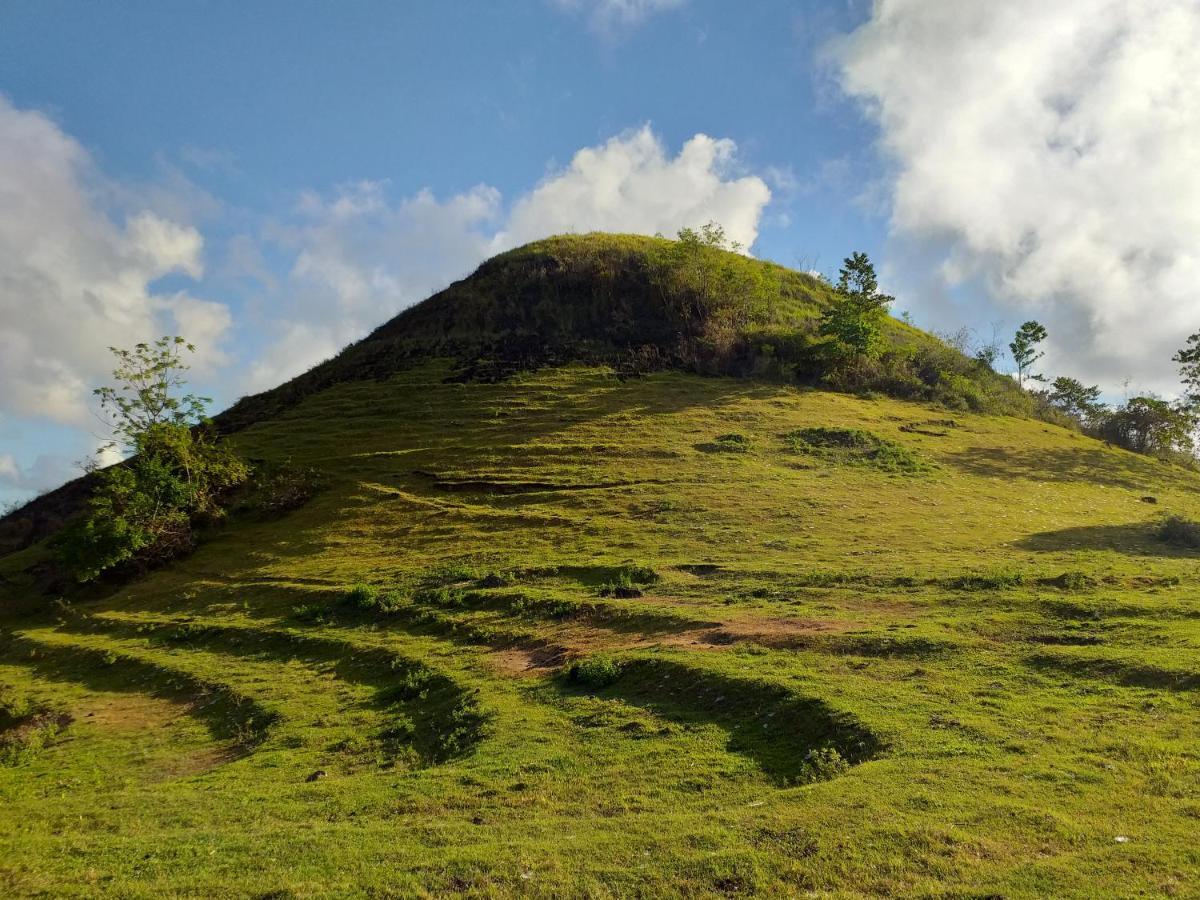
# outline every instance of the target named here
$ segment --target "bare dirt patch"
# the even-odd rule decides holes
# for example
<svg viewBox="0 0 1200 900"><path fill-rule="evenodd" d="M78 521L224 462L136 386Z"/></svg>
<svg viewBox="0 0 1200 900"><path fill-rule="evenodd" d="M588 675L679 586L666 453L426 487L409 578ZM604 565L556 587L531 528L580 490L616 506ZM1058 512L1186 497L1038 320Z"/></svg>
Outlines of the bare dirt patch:
<svg viewBox="0 0 1200 900"><path fill-rule="evenodd" d="M494 651L488 655L489 662L493 669L501 674L512 677L544 675L561 665L569 652L565 648L555 647L536 647L534 648L510 648Z"/></svg>

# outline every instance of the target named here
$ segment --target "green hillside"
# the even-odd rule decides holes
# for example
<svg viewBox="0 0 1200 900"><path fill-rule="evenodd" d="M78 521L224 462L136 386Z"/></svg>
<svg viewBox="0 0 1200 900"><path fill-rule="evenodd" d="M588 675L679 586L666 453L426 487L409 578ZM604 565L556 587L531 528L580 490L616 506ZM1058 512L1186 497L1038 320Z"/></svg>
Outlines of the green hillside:
<svg viewBox="0 0 1200 900"><path fill-rule="evenodd" d="M564 238L509 253L289 385L237 404L222 421L247 459L316 470L321 487L305 505L279 517L236 515L183 560L134 581L58 604L36 597L44 540L0 558L7 613L0 620L0 890L8 896L233 897L587 896L1190 896L1199 875L1200 763L1197 756L1200 626L1196 552L1158 542L1154 526L1165 513L1200 518L1200 475L1026 416L996 414L1025 402L1005 378L966 368L940 393L906 400L825 390L768 364L831 298L822 282L750 259L735 263L773 274L771 302L739 323L725 353L698 353L706 334L680 335L638 267L652 239ZM891 347L940 347L928 336L893 321Z"/></svg>

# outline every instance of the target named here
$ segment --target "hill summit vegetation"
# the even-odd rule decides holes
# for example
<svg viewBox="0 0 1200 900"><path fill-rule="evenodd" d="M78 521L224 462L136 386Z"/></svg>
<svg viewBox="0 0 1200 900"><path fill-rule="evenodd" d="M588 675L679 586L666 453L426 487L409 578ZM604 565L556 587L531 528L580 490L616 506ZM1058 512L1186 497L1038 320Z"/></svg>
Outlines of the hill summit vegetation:
<svg viewBox="0 0 1200 900"><path fill-rule="evenodd" d="M674 368L706 375L749 376L938 402L952 408L1032 415L1037 405L1009 379L931 336L884 314L887 298L875 295L874 274L865 255L853 256L838 287L818 277L745 256L729 243L718 225L697 230L684 229L677 240L626 235L594 234L553 237L504 253L483 264L474 274L401 314L331 360L273 390L243 400L216 419L224 428L240 428L338 382L390 376L414 362L433 357L454 358L463 366L463 377L498 377L523 369L568 361L607 364L628 375Z"/></svg>
<svg viewBox="0 0 1200 900"><path fill-rule="evenodd" d="M7 896L238 897L998 896L1079 898L1187 895L1199 878L1200 763L1194 740L1200 673L1200 473L1159 450L1185 446L1156 425L1192 407L1144 397L1107 410L1095 390L1064 376L1039 388L1039 329L1022 327L1025 389L994 369L994 349L949 343L892 318L866 257L851 255L836 284L732 252L715 226L669 240L608 235L558 237L506 253L308 373L209 420L181 380L186 347L171 340L120 355L110 399L133 456L4 520L0 577L0 891ZM185 555L134 550L86 585L50 578L60 541L153 532L188 535ZM1149 439L1141 454L1097 437L1116 420Z"/></svg>

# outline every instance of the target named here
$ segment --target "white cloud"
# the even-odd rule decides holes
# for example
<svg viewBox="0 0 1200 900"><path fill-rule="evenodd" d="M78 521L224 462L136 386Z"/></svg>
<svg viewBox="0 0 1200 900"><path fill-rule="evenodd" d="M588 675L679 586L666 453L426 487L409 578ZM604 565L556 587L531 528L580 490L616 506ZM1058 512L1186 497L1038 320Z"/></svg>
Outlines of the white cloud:
<svg viewBox="0 0 1200 900"><path fill-rule="evenodd" d="M881 145L894 167L890 190L892 232L918 256L938 260L941 285L980 284L997 310L1013 321L1033 315L1046 323L1051 333L1049 362L1060 370L1112 385L1127 372L1150 387L1171 390L1175 382L1170 355L1200 323L1200 54L1200 6L1192 0L1016 0L1003 3L964 3L957 0L877 0L871 19L834 48L846 92L862 100L881 130Z"/></svg>
<svg viewBox="0 0 1200 900"><path fill-rule="evenodd" d="M454 279L463 276L493 253L553 234L594 230L673 234L681 227L720 221L729 236L750 248L756 238L760 217L772 194L763 179L737 175L735 143L696 134L673 159L648 126L575 153L571 163L516 200L506 216L499 191L484 184L442 201L427 190L393 204L384 183L364 182L345 186L328 199L312 193L301 198L296 219L273 230L273 241L294 254L295 263L272 311L276 336L252 368L246 388L259 391L296 375Z"/></svg>
<svg viewBox="0 0 1200 900"><path fill-rule="evenodd" d="M555 233L593 230L672 234L683 226L698 226L713 220L721 223L731 238L750 248L756 239L760 215L772 194L764 181L756 176L734 177L735 142L698 134L686 142L677 157L670 158L658 137L646 126L593 147L579 150L565 170L555 173L514 205L506 228L497 237L498 246L512 246Z"/></svg>
<svg viewBox="0 0 1200 900"><path fill-rule="evenodd" d="M600 35L611 38L622 31L637 27L655 14L676 9L684 5L687 0L552 0L553 4L562 10L586 16L590 27Z"/></svg>
<svg viewBox="0 0 1200 900"><path fill-rule="evenodd" d="M272 240L295 256L289 277L280 287L270 312L276 337L251 367L246 387L251 391L269 388L323 360L408 306L422 299L468 271L486 257L492 240L488 227L499 214L500 196L495 189L482 185L441 202L427 189L392 205L384 182L362 182L342 187L329 200L313 193L302 196L296 219L272 230Z"/></svg>
<svg viewBox="0 0 1200 900"><path fill-rule="evenodd" d="M42 113L18 109L0 95L0 341L0 415L40 417L77 426L95 425L87 409L90 388L106 377L111 365L108 345L125 346L184 328L188 338L209 351L199 364L219 362L216 345L230 322L227 308L177 292L164 294L154 292L153 281L172 272L199 278L203 271L201 235L193 228L173 222L148 209L131 209L122 225L110 218L97 198L114 193L93 166L85 150Z"/></svg>
<svg viewBox="0 0 1200 900"><path fill-rule="evenodd" d="M22 467L13 454L0 453L0 489L6 494L12 494L14 498L42 492L60 485L78 471L70 461L58 454L39 454L30 466Z"/></svg>

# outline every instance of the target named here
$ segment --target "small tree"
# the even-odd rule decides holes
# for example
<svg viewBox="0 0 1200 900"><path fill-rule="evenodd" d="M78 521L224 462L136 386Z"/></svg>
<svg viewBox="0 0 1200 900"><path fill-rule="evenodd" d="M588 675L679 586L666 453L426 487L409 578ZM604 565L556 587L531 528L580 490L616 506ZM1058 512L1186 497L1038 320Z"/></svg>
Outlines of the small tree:
<svg viewBox="0 0 1200 900"><path fill-rule="evenodd" d="M1084 423L1091 421L1104 407L1099 401L1101 391L1098 386L1085 387L1081 382L1073 378L1063 376L1055 379L1047 396L1051 405Z"/></svg>
<svg viewBox="0 0 1200 900"><path fill-rule="evenodd" d="M1171 359L1180 364L1180 374L1185 390L1185 398L1187 403L1194 408L1200 408L1200 332L1189 335L1186 347L1180 349Z"/></svg>
<svg viewBox="0 0 1200 900"><path fill-rule="evenodd" d="M1032 366L1035 362L1044 356L1043 352L1036 349L1036 345L1047 338L1047 330L1036 321L1031 320L1024 323L1017 331L1013 340L1009 345L1010 351L1017 366L1018 382L1023 388L1026 378L1041 380L1041 376L1029 374Z"/></svg>
<svg viewBox="0 0 1200 900"><path fill-rule="evenodd" d="M895 298L879 293L876 275L867 253L855 252L845 259L836 288L837 300L822 313L819 333L832 339L843 357L877 358L880 350L883 323L887 307Z"/></svg>
<svg viewBox="0 0 1200 900"><path fill-rule="evenodd" d="M175 396L185 383L182 353L195 351L182 337L164 338L150 344L142 343L129 350L112 349L119 363L112 373L117 384L94 391L118 441L133 454L129 461L98 471L99 482L83 515L64 530L56 543L59 557L80 581L90 581L112 567L131 561L146 566L175 556L193 546L193 525L200 517L220 517L219 495L248 478L249 468L208 430L204 413L208 400L191 394Z"/></svg>
<svg viewBox="0 0 1200 900"><path fill-rule="evenodd" d="M118 362L112 373L117 385L97 388L93 391L113 432L127 450L135 450L142 436L156 425L190 425L202 421L211 399L190 394L175 397L173 392L187 384L184 374L189 367L183 361L183 352L194 353L195 347L179 336L161 338L151 343L139 343L130 350L109 347Z"/></svg>

